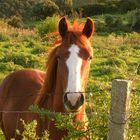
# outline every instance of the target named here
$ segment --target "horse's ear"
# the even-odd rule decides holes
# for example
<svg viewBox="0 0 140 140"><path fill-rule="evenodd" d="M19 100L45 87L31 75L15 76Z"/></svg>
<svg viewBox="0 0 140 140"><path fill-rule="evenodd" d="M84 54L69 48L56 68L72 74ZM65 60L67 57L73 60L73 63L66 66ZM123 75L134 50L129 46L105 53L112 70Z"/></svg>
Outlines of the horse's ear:
<svg viewBox="0 0 140 140"><path fill-rule="evenodd" d="M87 38L90 38L92 35L94 31L94 24L91 18L88 17L82 32Z"/></svg>
<svg viewBox="0 0 140 140"><path fill-rule="evenodd" d="M59 28L58 26L59 30L59 33L63 39L66 34L68 30L68 25L66 17L62 17L60 21L59 22Z"/></svg>

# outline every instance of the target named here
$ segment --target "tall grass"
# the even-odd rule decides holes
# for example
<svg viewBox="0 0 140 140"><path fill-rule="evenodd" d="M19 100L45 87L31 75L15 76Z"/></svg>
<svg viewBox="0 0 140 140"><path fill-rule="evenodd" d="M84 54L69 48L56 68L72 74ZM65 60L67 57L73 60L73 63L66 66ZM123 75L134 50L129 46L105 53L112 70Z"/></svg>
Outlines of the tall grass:
<svg viewBox="0 0 140 140"><path fill-rule="evenodd" d="M115 33L109 34L102 36L95 34L92 41L92 45L94 52L93 60L92 60L89 79L87 89L87 94L86 111L88 115L89 120L89 124L92 128L93 136L96 140L101 139L107 139L107 133L108 129L107 127L109 108L111 88L111 82L113 79L120 78L132 80L133 84L131 95L132 97L130 115L129 123L130 125L128 132L128 140L135 140L139 139L140 135L140 128L139 124L140 112L140 66L140 34L134 32L130 33L125 33L122 35L116 35ZM24 68L30 67L45 70L46 53L49 47L48 45L49 40L41 39L45 34L56 30L59 17L55 18L49 18L42 22L37 28L32 30L28 29L21 29L13 28L9 26L3 21L0 22L1 41L0 42L0 78L1 80L8 74L13 71Z"/></svg>

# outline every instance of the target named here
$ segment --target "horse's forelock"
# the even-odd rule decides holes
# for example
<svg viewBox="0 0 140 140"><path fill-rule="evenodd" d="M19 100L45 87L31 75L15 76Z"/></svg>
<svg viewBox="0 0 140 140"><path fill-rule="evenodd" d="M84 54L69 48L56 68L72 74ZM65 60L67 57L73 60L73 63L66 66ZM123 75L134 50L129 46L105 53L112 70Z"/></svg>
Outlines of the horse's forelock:
<svg viewBox="0 0 140 140"><path fill-rule="evenodd" d="M69 25L68 30L68 31L75 32L82 32L83 28L84 28L84 24L79 23L78 20L75 20L73 24L74 25Z"/></svg>

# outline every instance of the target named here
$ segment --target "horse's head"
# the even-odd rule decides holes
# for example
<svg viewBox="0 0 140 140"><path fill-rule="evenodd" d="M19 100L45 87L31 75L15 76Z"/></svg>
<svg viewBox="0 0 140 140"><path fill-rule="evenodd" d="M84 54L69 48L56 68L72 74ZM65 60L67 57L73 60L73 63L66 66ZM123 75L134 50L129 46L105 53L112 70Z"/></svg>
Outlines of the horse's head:
<svg viewBox="0 0 140 140"><path fill-rule="evenodd" d="M85 101L85 89L88 77L89 70L90 66L90 61L92 58L93 52L90 44L89 39L92 35L94 28L93 21L89 18L87 18L87 20L85 24L81 30L81 28L79 24L77 22L74 26L70 26L67 21L65 17L64 17L60 20L59 25L59 34L60 34L62 38L62 42L56 53L58 63L57 66L57 72L58 76L57 79L58 84L60 82L62 86L63 90L63 102L65 107L67 111L78 111L84 103Z"/></svg>

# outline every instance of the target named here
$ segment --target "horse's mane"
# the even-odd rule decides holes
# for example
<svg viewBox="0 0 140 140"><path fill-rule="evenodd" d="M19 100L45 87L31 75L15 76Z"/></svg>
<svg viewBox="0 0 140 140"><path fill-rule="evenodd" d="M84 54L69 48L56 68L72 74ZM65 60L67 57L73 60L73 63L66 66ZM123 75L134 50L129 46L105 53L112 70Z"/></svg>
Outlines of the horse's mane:
<svg viewBox="0 0 140 140"><path fill-rule="evenodd" d="M70 22L69 24L68 22L69 26L68 30L72 32L82 32L84 26L85 25L81 23L81 24L77 21L79 20L75 20L73 24L74 25L70 25Z"/></svg>
<svg viewBox="0 0 140 140"><path fill-rule="evenodd" d="M48 55L46 66L46 74L43 86L41 90L41 94L52 94L52 92L54 92L55 87L56 83L57 63L58 63L56 58L56 54L55 56L58 46L56 47L54 47L49 50Z"/></svg>

